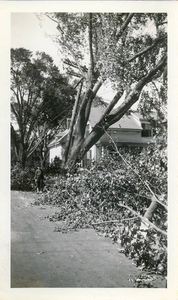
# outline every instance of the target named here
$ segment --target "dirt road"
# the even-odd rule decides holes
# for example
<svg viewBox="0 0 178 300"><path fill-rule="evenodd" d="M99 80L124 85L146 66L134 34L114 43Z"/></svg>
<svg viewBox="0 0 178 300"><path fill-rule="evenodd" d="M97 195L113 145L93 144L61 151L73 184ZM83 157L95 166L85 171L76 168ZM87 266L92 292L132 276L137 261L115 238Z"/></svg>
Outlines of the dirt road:
<svg viewBox="0 0 178 300"><path fill-rule="evenodd" d="M13 191L11 195L11 287L92 287L133 287L134 283L131 281L132 277L140 274L140 270L135 267L125 256L117 251L118 245L112 243L110 239L98 236L93 229L83 229L78 232L74 232L65 234L54 231L56 224L47 220L44 216L51 215L57 208L46 206L34 206L32 204L38 196L34 193L29 193Z"/></svg>

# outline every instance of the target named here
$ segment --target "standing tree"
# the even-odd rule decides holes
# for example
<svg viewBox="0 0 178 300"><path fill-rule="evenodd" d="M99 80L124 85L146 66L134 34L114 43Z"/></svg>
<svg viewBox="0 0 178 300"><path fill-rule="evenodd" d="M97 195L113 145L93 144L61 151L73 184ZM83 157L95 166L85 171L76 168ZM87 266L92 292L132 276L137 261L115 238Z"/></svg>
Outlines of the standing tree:
<svg viewBox="0 0 178 300"><path fill-rule="evenodd" d="M157 14L149 13L75 13L47 13L48 18L57 23L58 35L56 39L60 46L66 56L65 62L71 75L79 78L79 88L68 138L65 159L66 168L71 169L75 164L77 160L83 158L87 151L96 143L109 127L122 117L140 97L142 91L151 82L159 80L161 85L163 83L167 65L167 36L166 31L167 15L161 13ZM85 135L86 126L89 118L91 106L101 86L108 82L111 82L116 93L113 99L108 105L101 118L94 127L88 136ZM123 94L125 95L125 101L114 110L112 110ZM112 111L112 115L108 114Z"/></svg>
<svg viewBox="0 0 178 300"><path fill-rule="evenodd" d="M11 127L11 134L14 152L17 160L23 168L25 168L26 162L36 149L40 147L41 157L41 163L43 163L43 157L42 157L45 140L52 132L53 128L57 126L62 119L70 114L74 101L75 90L69 85L67 79L61 75L57 67L53 63L52 58L47 54L37 52L34 59L32 52L23 48L11 49L11 89L12 93L11 102L12 117L18 126L17 133L14 129L12 124Z"/></svg>
<svg viewBox="0 0 178 300"><path fill-rule="evenodd" d="M153 134L156 138L156 142L160 144L161 149L167 150L167 81L165 78L163 86L158 79L156 83L155 81L150 82L149 87L150 92L148 92L148 90L143 91L140 100L138 107L138 109L144 117L145 116L152 124L153 130ZM154 114L156 117L156 122L154 116Z"/></svg>

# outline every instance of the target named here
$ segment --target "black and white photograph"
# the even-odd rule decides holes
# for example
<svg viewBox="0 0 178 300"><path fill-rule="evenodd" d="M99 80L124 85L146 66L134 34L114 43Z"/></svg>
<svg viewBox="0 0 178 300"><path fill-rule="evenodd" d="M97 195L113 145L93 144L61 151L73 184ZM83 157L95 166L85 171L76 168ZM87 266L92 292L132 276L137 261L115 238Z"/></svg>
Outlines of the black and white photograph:
<svg viewBox="0 0 178 300"><path fill-rule="evenodd" d="M170 162L170 155L177 146L175 137L171 139L170 107L175 107L170 101L171 79L173 84L170 55L172 42L170 30L170 13L165 9L149 9L147 1L147 9L118 9L92 9L70 9L43 9L29 10L16 9L9 14L9 111L9 236L9 287L12 293L19 290L24 292L46 290L51 291L80 290L82 295L86 290L109 291L117 291L119 298L119 291L129 292L133 291L151 291L157 293L155 299L162 299L157 292L161 291L167 300L169 287L174 284L177 272L170 268L175 266L170 257L174 258L176 249L172 250L178 236L171 243L169 219L176 220L173 207L175 200L170 184L170 169L178 164ZM59 294L60 299L74 299L72 292L70 297L66 298ZM173 172L175 176L171 183L175 186L177 175ZM116 299L110 295L99 299ZM171 282L169 275L174 273L175 277ZM174 111L172 118L177 115Z"/></svg>

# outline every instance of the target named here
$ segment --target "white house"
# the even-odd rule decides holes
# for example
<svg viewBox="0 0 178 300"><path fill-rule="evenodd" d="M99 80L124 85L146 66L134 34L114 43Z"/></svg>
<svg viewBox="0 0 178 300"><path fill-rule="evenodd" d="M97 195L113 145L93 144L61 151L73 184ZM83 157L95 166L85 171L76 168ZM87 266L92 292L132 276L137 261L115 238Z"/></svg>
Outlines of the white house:
<svg viewBox="0 0 178 300"><path fill-rule="evenodd" d="M104 134L94 146L88 151L84 160L83 161L84 166L88 165L91 160L98 161L104 152L104 148L107 146L112 145L111 139L115 142L117 146L139 146L143 147L155 142L154 141L150 122L146 120L138 113L131 113L127 115L124 115L121 119L110 127L107 131L109 135ZM63 158L68 130L62 131L64 132L59 132L55 139L49 145L49 162L52 162L56 156L61 159ZM94 126L98 121L103 113L105 109L104 107L93 107L92 106L88 124L89 133Z"/></svg>

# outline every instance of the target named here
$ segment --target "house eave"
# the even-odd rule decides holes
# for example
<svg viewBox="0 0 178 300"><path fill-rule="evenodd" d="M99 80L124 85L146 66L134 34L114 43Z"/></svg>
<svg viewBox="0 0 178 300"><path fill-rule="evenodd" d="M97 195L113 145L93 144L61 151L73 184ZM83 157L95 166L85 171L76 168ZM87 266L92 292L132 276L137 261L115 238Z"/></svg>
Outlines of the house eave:
<svg viewBox="0 0 178 300"><path fill-rule="evenodd" d="M112 128L108 128L107 132L111 132L115 131L122 132L141 132L142 130L142 128L120 128L116 127L114 128L113 126Z"/></svg>
<svg viewBox="0 0 178 300"><path fill-rule="evenodd" d="M136 142L120 141L115 142L116 145L119 146L144 146L153 145L157 142L153 139L148 139L142 138L142 140ZM104 146L108 145L108 142L105 142L99 141L95 144L98 146Z"/></svg>
<svg viewBox="0 0 178 300"><path fill-rule="evenodd" d="M68 135L68 131L66 132L65 133L62 137L61 135L61 138L55 141L55 140L50 143L47 147L50 149L55 147L61 144L62 144L62 140L64 145L65 141L63 141L67 136Z"/></svg>

